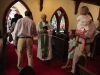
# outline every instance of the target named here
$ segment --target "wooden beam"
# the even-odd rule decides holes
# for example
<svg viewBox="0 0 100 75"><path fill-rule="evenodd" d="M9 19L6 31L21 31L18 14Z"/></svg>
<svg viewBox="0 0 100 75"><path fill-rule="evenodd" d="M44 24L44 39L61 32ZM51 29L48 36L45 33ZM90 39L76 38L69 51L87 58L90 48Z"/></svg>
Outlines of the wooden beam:
<svg viewBox="0 0 100 75"><path fill-rule="evenodd" d="M81 0L76 0L75 3L75 10L74 14L76 15L78 12L78 8L81 2Z"/></svg>
<svg viewBox="0 0 100 75"><path fill-rule="evenodd" d="M42 11L43 7L43 0L40 0L40 11Z"/></svg>
<svg viewBox="0 0 100 75"><path fill-rule="evenodd" d="M72 0L75 1L75 10L74 14L76 15L78 12L78 8L81 2L91 4L95 5L100 6L100 0Z"/></svg>
<svg viewBox="0 0 100 75"><path fill-rule="evenodd" d="M99 5L99 9L98 18L100 15L100 7Z"/></svg>

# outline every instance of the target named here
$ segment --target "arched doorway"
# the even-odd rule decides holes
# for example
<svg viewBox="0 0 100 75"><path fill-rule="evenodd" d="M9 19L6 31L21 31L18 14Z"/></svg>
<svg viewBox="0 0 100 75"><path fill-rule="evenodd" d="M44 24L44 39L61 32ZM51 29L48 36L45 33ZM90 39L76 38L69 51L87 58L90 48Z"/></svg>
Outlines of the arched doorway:
<svg viewBox="0 0 100 75"><path fill-rule="evenodd" d="M26 4L21 0L14 0L6 9L4 13L3 20L3 25L2 23L3 27L2 25L3 29L3 34L6 34L7 30L6 25L6 21L7 17L11 11L10 8L15 4L18 2L19 2L28 10L30 10ZM18 10L17 12L19 12Z"/></svg>

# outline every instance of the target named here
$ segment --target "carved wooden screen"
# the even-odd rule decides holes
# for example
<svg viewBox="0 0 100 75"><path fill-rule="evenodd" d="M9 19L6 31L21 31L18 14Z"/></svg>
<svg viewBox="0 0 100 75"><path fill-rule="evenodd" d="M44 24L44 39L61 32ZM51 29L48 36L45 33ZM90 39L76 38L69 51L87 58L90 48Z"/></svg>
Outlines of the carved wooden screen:
<svg viewBox="0 0 100 75"><path fill-rule="evenodd" d="M51 22L54 27L55 32L59 32L63 33L64 31L68 31L68 25L69 27L68 22L68 18L66 13L62 7L61 7L57 9L52 16L51 21Z"/></svg>

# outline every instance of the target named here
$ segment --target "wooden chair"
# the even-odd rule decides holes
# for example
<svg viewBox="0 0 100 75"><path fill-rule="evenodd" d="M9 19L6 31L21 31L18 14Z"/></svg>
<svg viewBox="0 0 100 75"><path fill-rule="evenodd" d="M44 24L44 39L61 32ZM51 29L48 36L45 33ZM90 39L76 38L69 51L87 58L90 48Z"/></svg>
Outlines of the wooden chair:
<svg viewBox="0 0 100 75"><path fill-rule="evenodd" d="M85 57L81 55L78 60L75 66L75 74L73 75L96 75L93 73L85 67L86 65L86 58Z"/></svg>
<svg viewBox="0 0 100 75"><path fill-rule="evenodd" d="M32 67L28 66L25 66L25 67L21 69L18 75L36 75L35 72Z"/></svg>

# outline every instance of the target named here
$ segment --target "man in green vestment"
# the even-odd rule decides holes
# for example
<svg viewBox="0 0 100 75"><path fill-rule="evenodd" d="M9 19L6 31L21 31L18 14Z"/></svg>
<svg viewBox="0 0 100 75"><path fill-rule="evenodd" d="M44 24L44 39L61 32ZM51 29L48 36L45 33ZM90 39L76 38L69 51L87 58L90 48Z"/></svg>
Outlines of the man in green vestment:
<svg viewBox="0 0 100 75"><path fill-rule="evenodd" d="M45 19L47 18L46 14L42 14L41 19L42 21L39 22L37 26L38 38L38 44L37 57L41 60L45 61L46 60L51 60L52 58L52 46L51 41L52 35L51 37L53 30L53 26ZM46 26L46 27L45 28L45 26ZM46 30L46 28L47 28L47 29Z"/></svg>
<svg viewBox="0 0 100 75"><path fill-rule="evenodd" d="M47 26L43 26L43 29L44 35L42 35L40 36L44 38L42 39L41 40L42 45L41 43L42 52L42 58L46 58L48 55L48 45L49 41L48 36L48 31L47 33L48 27ZM45 35L45 39L44 37Z"/></svg>

